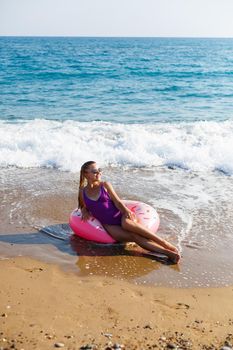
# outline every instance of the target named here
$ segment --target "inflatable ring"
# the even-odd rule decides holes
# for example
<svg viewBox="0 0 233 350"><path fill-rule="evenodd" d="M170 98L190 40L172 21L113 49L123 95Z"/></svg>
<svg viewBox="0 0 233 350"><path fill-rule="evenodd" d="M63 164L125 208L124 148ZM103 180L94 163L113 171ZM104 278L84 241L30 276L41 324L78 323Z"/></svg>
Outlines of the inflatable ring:
<svg viewBox="0 0 233 350"><path fill-rule="evenodd" d="M75 209L70 216L69 223L71 228L76 235L87 240L94 241L100 243L117 243L106 231L99 221L93 217L85 222L82 220L81 209ZM149 205L141 202L135 201L127 201L123 200L124 204L135 214L138 222L155 233L158 229L160 221L157 211Z"/></svg>

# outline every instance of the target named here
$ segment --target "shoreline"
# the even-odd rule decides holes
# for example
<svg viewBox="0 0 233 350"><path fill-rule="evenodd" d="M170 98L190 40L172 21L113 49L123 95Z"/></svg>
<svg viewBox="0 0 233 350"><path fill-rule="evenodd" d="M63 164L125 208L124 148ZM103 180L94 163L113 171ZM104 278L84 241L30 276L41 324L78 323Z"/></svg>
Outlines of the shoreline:
<svg viewBox="0 0 233 350"><path fill-rule="evenodd" d="M232 188L230 179L221 178L206 179L176 170L157 169L152 171L136 169L132 171L124 170L120 180L118 169L110 168L105 169L110 181L116 189L122 199L137 200L147 203L157 209L161 222L157 235L167 240L179 248L182 254L182 258L178 269L174 266L159 262L143 255L141 250L137 247L118 248L114 246L99 245L84 241L73 235L68 225L69 215L77 204L77 182L78 174L73 174L52 169L19 169L0 169L0 181L2 185L0 192L3 198L0 215L1 226L0 233L0 257L27 256L62 266L66 270L76 271L81 277L90 275L115 277L133 281L139 284L147 284L160 286L189 287L215 287L233 285L233 279L231 247L233 243L233 236L229 234L233 223L232 210ZM221 193L220 188L226 188L227 197L212 198L212 187L218 185L214 193ZM152 193L140 184L142 178L156 190ZM132 189L129 185L133 176L136 181ZM193 196L199 188L201 198ZM39 230L45 228L46 233ZM137 188L139 193L134 193Z"/></svg>
<svg viewBox="0 0 233 350"><path fill-rule="evenodd" d="M232 301L233 287L205 288L172 288L137 285L124 281L102 276L82 277L70 272L65 272L55 265L49 264L26 257L17 257L0 261L0 277L3 282L0 294L0 349L7 349L11 348L20 349L50 349L56 346L63 346L67 349L78 349L88 344L97 349L112 349L114 344L122 344L127 349L151 349L177 348L182 346L186 349L206 349L211 346L216 349L223 345L230 345L233 341L232 331L233 319L233 306Z"/></svg>

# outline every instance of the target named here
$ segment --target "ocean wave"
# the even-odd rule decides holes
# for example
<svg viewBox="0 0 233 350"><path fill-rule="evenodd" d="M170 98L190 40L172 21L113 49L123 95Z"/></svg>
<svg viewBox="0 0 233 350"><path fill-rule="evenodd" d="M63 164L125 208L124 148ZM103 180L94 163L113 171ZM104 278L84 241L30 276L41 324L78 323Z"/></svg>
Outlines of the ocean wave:
<svg viewBox="0 0 233 350"><path fill-rule="evenodd" d="M0 167L6 167L13 166L26 168L31 167L40 167L55 168L65 171L78 171L82 163L88 160L96 160L100 166L110 166L145 167L164 166L170 168L180 168L185 170L203 172L217 170L225 174L233 175L233 155L232 150L233 128L233 121L183 123L171 124L167 123L155 124L123 124L97 121L93 122L82 122L67 120L62 122L42 119L35 119L16 123L0 122Z"/></svg>

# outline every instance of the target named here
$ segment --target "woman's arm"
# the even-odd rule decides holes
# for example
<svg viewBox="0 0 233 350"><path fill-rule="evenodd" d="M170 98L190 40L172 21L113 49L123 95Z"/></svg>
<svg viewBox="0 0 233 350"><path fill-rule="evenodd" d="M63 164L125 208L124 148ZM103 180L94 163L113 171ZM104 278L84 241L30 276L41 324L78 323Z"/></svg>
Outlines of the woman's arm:
<svg viewBox="0 0 233 350"><path fill-rule="evenodd" d="M78 197L79 201L79 206L78 206L81 211L82 215L82 220L86 221L87 220L91 217L91 214L86 207L83 197L83 189L79 189L79 193Z"/></svg>
<svg viewBox="0 0 233 350"><path fill-rule="evenodd" d="M135 219L135 215L126 207L117 194L114 190L112 186L109 182L104 182L103 184L110 196L115 205L121 212L124 215L128 218L129 218L133 220Z"/></svg>
<svg viewBox="0 0 233 350"><path fill-rule="evenodd" d="M81 188L79 188L78 199L78 208L83 209L81 208L85 207L85 205L83 197L83 189Z"/></svg>

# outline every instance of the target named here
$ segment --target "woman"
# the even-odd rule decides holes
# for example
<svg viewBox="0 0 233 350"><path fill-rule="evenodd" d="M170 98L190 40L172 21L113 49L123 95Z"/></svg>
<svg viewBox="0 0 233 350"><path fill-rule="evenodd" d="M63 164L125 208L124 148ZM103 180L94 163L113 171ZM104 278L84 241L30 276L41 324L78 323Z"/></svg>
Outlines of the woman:
<svg viewBox="0 0 233 350"><path fill-rule="evenodd" d="M101 182L101 169L98 168L96 162L92 161L88 161L82 165L80 172L79 199L79 206L81 209L83 221L86 221L92 216L98 219L112 238L119 242L134 242L143 248L152 252L161 253L167 256L172 261L177 264L180 259L180 255L176 247L164 240L160 238L154 233L138 223L135 216L124 204L120 199L109 182ZM85 187L85 178L88 184Z"/></svg>

